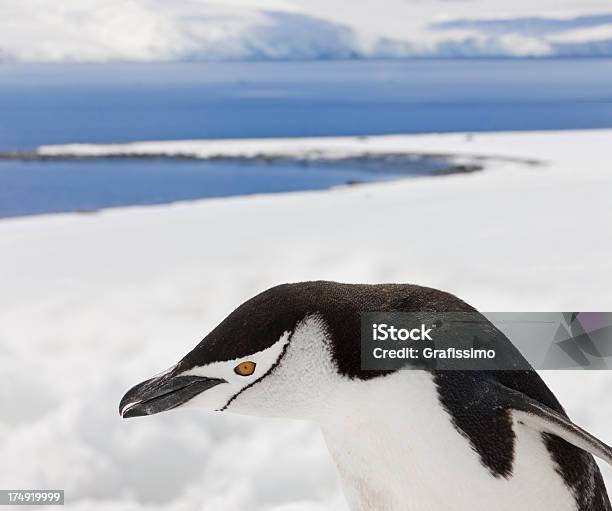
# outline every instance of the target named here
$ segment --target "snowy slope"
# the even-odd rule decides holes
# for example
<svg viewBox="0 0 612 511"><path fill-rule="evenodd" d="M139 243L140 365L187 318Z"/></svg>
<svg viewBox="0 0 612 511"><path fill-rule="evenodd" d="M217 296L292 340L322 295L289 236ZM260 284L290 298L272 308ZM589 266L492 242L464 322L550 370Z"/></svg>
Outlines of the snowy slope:
<svg viewBox="0 0 612 511"><path fill-rule="evenodd" d="M3 0L0 4L0 61L91 61L95 62L120 61L270 59L326 59L406 57L550 56L612 56L611 9L606 0L568 0L562 7L548 0L536 2L490 2L478 0L411 2L387 0L383 8L373 0L346 1L342 0L234 0L230 2L218 0L201 1L197 0L63 0L55 2L48 0Z"/></svg>
<svg viewBox="0 0 612 511"><path fill-rule="evenodd" d="M317 59L330 57L349 58L360 49L352 30L339 24L289 11L274 11L179 0L172 2L163 2L159 0L109 0L100 5L94 0L66 0L52 4L45 0L22 2L8 0L0 3L0 49L5 60L30 61L101 61L134 60L138 61L210 59Z"/></svg>
<svg viewBox="0 0 612 511"><path fill-rule="evenodd" d="M65 488L70 510L233 511L247 502L252 511L336 511L345 509L333 467L317 430L307 424L252 419L186 410L141 420L122 421L116 412L119 399L130 385L166 367L192 348L199 339L241 301L278 282L321 278L352 282L412 282L450 290L482 310L610 310L612 303L611 217L608 210L611 186L612 130L556 133L455 134L348 139L213 142L227 152L306 151L316 148L335 151L398 150L535 158L548 164L530 167L508 160L495 160L486 172L383 183L318 192L222 199L162 206L110 210L95 214L69 214L0 221L0 366L0 487L40 487ZM610 444L612 372L552 372L545 375L572 417ZM213 143L189 142L203 151ZM608 484L612 486L612 470L605 468Z"/></svg>

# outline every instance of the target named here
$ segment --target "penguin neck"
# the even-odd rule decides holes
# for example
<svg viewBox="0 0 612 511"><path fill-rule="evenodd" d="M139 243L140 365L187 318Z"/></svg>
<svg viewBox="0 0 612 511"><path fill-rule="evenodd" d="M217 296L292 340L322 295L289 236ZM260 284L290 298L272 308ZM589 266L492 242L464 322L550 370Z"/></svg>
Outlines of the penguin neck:
<svg viewBox="0 0 612 511"><path fill-rule="evenodd" d="M420 371L401 371L388 376L363 382L355 381L347 382L345 388L340 390L335 400L335 412L329 420L321 421L321 427L329 450L337 466L344 491L352 511L403 511L415 509L429 509L440 494L440 477L444 477L444 463L442 459L434 459L434 443L440 427L450 430L451 426L445 411L440 407L436 387L430 374ZM458 477L449 472L448 476Z"/></svg>
<svg viewBox="0 0 612 511"><path fill-rule="evenodd" d="M431 374L424 371L407 370L367 381L347 380L339 384L336 392L331 393L326 415L318 419L330 452L337 466L345 495L352 511L429 511L436 510L477 511L529 509L565 511L576 511L577 503L572 492L565 484L548 452L540 432L514 422L515 439L513 472L510 478L494 477L484 465L468 440L455 427L451 416L440 403L437 387Z"/></svg>

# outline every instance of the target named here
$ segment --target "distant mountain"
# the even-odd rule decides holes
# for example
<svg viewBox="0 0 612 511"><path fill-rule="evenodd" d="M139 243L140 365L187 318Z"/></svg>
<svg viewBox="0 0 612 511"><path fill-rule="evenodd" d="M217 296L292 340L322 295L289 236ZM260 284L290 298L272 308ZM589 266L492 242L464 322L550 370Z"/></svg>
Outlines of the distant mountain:
<svg viewBox="0 0 612 511"><path fill-rule="evenodd" d="M563 18L541 17L523 17L492 19L450 19L434 22L424 19L421 25L409 24L405 31L392 37L385 36L384 27L377 26L374 13L371 27L356 26L333 19L306 14L293 8L260 8L186 0L163 1L159 0L65 0L56 3L44 0L1 0L0 5L0 61L74 62L200 60L300 60L429 57L463 58L486 57L612 56L612 14L597 14Z"/></svg>
<svg viewBox="0 0 612 511"><path fill-rule="evenodd" d="M512 50L513 42L517 51L524 54L534 56L585 57L612 57L612 14L600 14L566 18L522 17L506 19L457 19L429 25L430 30L443 34L455 31L467 31L472 33L473 40L478 41L480 50L485 54L516 55ZM460 53L466 50L471 37L467 37L462 41L453 41L452 48Z"/></svg>

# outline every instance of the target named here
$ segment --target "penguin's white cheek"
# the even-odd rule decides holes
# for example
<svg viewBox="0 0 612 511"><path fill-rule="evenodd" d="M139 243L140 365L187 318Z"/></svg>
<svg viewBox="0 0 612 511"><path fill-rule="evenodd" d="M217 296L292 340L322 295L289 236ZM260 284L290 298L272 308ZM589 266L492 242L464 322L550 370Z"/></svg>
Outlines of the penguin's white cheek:
<svg viewBox="0 0 612 511"><path fill-rule="evenodd" d="M296 419L317 420L319 412L326 409L326 400L334 384L328 379L322 380L320 374L299 368L292 367L290 370L282 365L255 384L246 388L234 398L226 410L231 412L257 416Z"/></svg>
<svg viewBox="0 0 612 511"><path fill-rule="evenodd" d="M252 375L246 376L242 376L234 373L234 367L240 362L234 363L233 360L231 364L214 364L193 369L185 374L202 376L224 380L223 382L199 394L182 406L189 407L195 407L210 411L221 411L250 385L256 381L258 377L258 373L256 370Z"/></svg>
<svg viewBox="0 0 612 511"><path fill-rule="evenodd" d="M206 365L195 367L182 374L187 375L193 375L223 380L223 382L207 390L196 396L184 405L214 411L227 410L245 414L233 403L246 391L259 386L259 381L263 379L279 361L283 353L289 338L289 332L285 332L277 342L265 350L233 360L214 362Z"/></svg>
<svg viewBox="0 0 612 511"><path fill-rule="evenodd" d="M299 324L282 358L270 373L255 384L243 390L229 405L228 411L251 415L321 421L333 411L330 407L335 388L342 380L335 367L329 348L329 341L322 321L316 317L310 317Z"/></svg>
<svg viewBox="0 0 612 511"><path fill-rule="evenodd" d="M276 388L275 384L276 380L275 375L271 374L251 386L246 387L236 394L226 408L227 411L247 415L270 417L287 416L282 412L284 400Z"/></svg>

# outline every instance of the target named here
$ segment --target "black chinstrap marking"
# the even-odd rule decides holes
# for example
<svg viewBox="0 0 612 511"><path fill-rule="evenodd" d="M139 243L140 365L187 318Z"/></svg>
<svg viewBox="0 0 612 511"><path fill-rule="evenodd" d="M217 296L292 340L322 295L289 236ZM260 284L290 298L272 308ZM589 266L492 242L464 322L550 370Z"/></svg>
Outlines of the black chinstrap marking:
<svg viewBox="0 0 612 511"><path fill-rule="evenodd" d="M266 372L248 385L243 388L229 399L227 402L219 411L225 411L234 400L245 391L253 386L264 378L269 375L277 368L287 351L290 343L293 336L293 331L289 337L289 338L283 347L276 360Z"/></svg>

